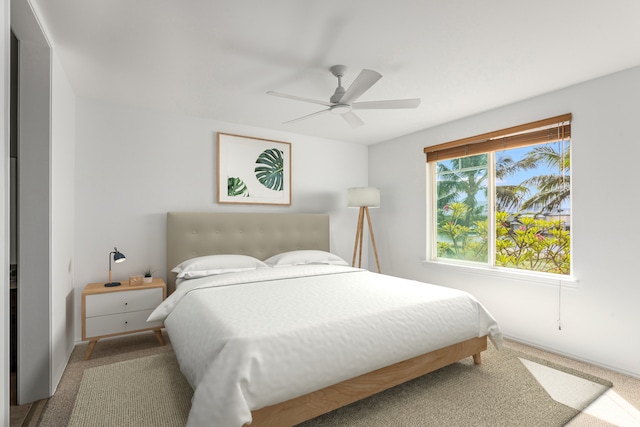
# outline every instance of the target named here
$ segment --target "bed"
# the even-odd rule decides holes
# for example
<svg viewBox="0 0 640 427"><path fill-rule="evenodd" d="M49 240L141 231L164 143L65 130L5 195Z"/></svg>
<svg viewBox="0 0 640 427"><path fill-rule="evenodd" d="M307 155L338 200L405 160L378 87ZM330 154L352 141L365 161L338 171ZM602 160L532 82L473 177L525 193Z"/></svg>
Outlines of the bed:
<svg viewBox="0 0 640 427"><path fill-rule="evenodd" d="M330 253L329 215L323 214L279 214L168 212L167 217L167 280L170 296L149 318L164 321L182 371L195 390L188 425L243 426L292 426L468 357L481 364L481 351L486 350L488 337L499 349L502 337L495 319L469 293L352 268ZM188 268L204 260L217 262L227 256L270 261L268 266L225 271L221 274L189 275ZM188 266L176 275L175 266Z"/></svg>

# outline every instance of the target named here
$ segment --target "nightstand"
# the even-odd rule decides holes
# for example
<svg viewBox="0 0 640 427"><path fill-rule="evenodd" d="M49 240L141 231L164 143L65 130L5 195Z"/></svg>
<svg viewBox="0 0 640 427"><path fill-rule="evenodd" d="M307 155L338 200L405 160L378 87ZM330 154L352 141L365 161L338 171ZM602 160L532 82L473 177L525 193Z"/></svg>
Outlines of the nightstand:
<svg viewBox="0 0 640 427"><path fill-rule="evenodd" d="M103 282L87 284L82 293L82 341L89 340L89 345L85 355L85 360L88 360L99 339L145 331L153 331L161 345L166 345L161 330L164 322L145 322L153 310L166 298L166 283L160 278L154 278L152 282L134 286L130 286L128 281L122 281L121 286L113 287L105 287Z"/></svg>

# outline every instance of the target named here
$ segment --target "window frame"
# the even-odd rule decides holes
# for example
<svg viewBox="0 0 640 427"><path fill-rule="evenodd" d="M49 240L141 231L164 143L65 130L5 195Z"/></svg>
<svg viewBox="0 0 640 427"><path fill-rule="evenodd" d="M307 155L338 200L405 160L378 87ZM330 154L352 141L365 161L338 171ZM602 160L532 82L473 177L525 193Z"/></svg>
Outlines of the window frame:
<svg viewBox="0 0 640 427"><path fill-rule="evenodd" d="M426 204L427 213L426 218L427 233L426 240L426 258L425 263L446 266L451 268L466 269L494 276L509 277L548 284L577 283L574 273L574 261L572 256L569 274L552 273L498 266L495 259L496 241L495 237L496 229L496 152L501 150L493 148L489 151L478 151L477 146L488 143L493 146L491 139L498 139L517 134L523 134L535 132L538 127L562 129L563 135L562 140L569 139L570 146L572 145L570 129L571 113L554 117L472 137L424 148L424 152L427 156L426 169L426 187L427 191ZM487 182L488 188L487 195L489 232L494 238L488 240L488 259L487 263L438 257L437 246L437 178L437 162L474 155L486 152L488 161ZM534 146L553 141L540 141L512 146L501 145L506 149L516 148L520 146ZM573 215L570 215L569 225L573 242ZM448 153L444 158L433 157L438 151ZM456 150L463 155L450 155L452 149ZM573 183L569 182L571 195ZM569 202L572 213L572 197ZM567 135L563 134L568 129ZM460 151L461 147L465 152Z"/></svg>

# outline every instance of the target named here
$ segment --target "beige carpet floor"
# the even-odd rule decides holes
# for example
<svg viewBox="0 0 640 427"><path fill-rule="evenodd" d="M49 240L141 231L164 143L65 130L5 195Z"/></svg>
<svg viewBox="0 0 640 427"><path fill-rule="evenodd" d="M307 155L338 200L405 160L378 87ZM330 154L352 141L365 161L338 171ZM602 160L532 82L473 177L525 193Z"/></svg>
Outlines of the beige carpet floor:
<svg viewBox="0 0 640 427"><path fill-rule="evenodd" d="M305 427L335 426L360 427L439 425L462 426L470 425L509 426L524 424L531 426L563 425L612 385L608 382L573 371L557 370L547 362L507 349L499 352L488 350L483 366L473 366L471 358L326 415L304 423ZM70 427L142 426L169 427L186 425L193 391L180 372L174 353L163 353L85 370L69 423Z"/></svg>
<svg viewBox="0 0 640 427"><path fill-rule="evenodd" d="M99 342L90 361L82 361L86 345L81 345L77 347L72 356L56 394L50 399L40 419L38 426L63 426L68 424L84 371L91 368L152 355L171 352L172 350L170 343L166 346L158 346L153 334L144 334L115 340L107 340ZM554 362L602 377L612 379L614 383L614 389L637 407L640 407L640 397L637 392L640 381L635 379L559 357L508 341L507 344L509 348L529 353L547 360L555 358ZM330 425L373 425L367 420L363 423L347 423L338 419L335 413L324 416L321 423L314 421L306 423L309 427L313 426ZM583 413L571 421L572 426L588 426L613 425L602 420ZM350 407L346 411L360 411L358 415L350 419L360 419L363 413L376 413L366 406L373 406L369 403L361 409ZM423 425L414 420L392 425ZM420 385L418 379L408 386L420 389L425 387ZM483 368L489 364L490 353L484 359ZM396 422L398 419L392 419L381 425L390 425L389 422ZM395 393L401 396L409 391L405 390L401 393ZM483 425L475 419L474 425ZM459 425L471 425L458 421ZM490 421L486 421L486 425L491 425ZM471 366L471 371L478 367ZM596 372L588 372L591 368Z"/></svg>
<svg viewBox="0 0 640 427"><path fill-rule="evenodd" d="M152 426L157 427L185 426L191 406L192 388L181 373L174 353L162 353L154 355L97 367L85 370L83 376L68 427Z"/></svg>
<svg viewBox="0 0 640 427"><path fill-rule="evenodd" d="M85 361L84 357L88 344L77 345L71 356L55 394L49 399L37 424L38 427L62 427L68 425L72 409L73 409L84 371L91 368L163 353L174 352L168 336L164 331L164 338L168 345L160 346L154 334L148 333L126 336L121 338L100 340L94 350L90 360Z"/></svg>

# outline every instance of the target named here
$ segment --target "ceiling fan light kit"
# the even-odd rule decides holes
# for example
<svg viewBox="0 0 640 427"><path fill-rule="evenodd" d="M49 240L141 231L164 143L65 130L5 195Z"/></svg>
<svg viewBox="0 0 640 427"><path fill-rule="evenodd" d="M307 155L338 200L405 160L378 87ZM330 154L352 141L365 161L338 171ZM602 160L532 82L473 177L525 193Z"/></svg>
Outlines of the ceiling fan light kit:
<svg viewBox="0 0 640 427"><path fill-rule="evenodd" d="M338 85L328 102L309 98L272 91L267 92L267 94L300 101L322 105L328 108L323 110L285 122L290 123L299 121L329 112L340 115L353 128L364 125L364 122L351 110L366 109L400 109L417 108L420 103L420 98L393 100L388 100L355 102L380 79L382 75L373 70L363 69L358 76L349 87L346 91L342 85L342 78L347 71L347 67L343 65L335 65L330 68L330 72L338 79Z"/></svg>
<svg viewBox="0 0 640 427"><path fill-rule="evenodd" d="M347 113L351 111L351 107L349 105L345 104L337 104L330 107L331 112L335 114L342 114Z"/></svg>

